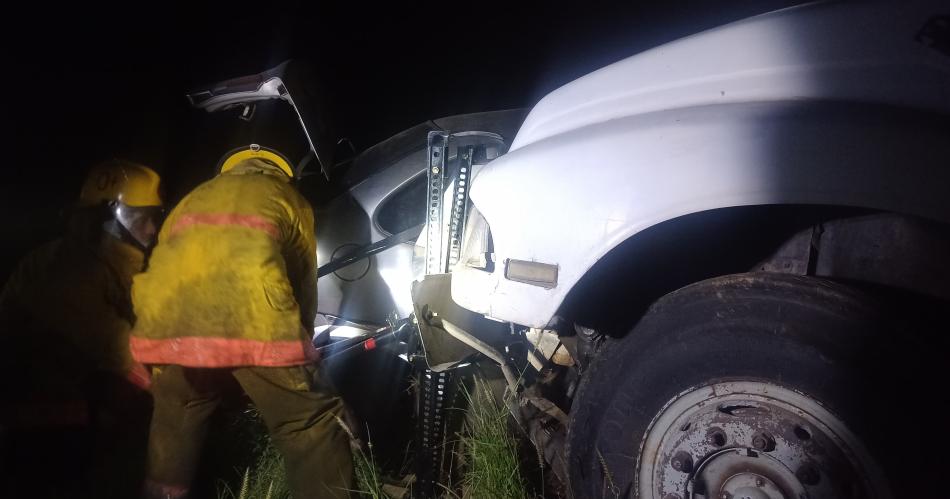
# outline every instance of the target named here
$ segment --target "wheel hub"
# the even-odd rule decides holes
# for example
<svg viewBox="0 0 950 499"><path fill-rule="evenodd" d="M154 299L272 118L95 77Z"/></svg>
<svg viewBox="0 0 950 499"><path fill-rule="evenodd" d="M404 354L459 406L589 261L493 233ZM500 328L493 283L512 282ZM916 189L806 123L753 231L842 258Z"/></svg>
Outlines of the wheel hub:
<svg viewBox="0 0 950 499"><path fill-rule="evenodd" d="M653 421L642 442L638 460L637 487L641 498L696 499L770 499L886 497L886 488L876 482L881 475L861 444L839 419L807 396L771 383L742 381L716 383L690 390L673 398Z"/></svg>
<svg viewBox="0 0 950 499"><path fill-rule="evenodd" d="M705 460L704 465L697 473L693 481L704 484L705 497L723 499L786 499L806 497L806 492L795 479L795 475L778 461L766 455L745 449L731 449L717 453Z"/></svg>

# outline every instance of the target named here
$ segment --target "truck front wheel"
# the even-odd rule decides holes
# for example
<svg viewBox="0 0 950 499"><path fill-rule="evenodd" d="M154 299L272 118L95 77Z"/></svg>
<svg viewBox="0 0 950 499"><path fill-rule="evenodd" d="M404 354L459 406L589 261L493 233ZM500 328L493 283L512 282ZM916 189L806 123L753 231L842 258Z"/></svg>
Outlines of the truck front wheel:
<svg viewBox="0 0 950 499"><path fill-rule="evenodd" d="M575 498L726 499L755 498L881 498L928 490L926 482L912 476L897 488L892 470L900 476L914 445L901 447L908 439L907 390L900 390L904 371L893 368L904 353L888 330L889 322L874 301L850 288L814 278L758 273L720 277L692 285L659 299L626 337L609 340L592 364L576 396L568 436L569 482Z"/></svg>

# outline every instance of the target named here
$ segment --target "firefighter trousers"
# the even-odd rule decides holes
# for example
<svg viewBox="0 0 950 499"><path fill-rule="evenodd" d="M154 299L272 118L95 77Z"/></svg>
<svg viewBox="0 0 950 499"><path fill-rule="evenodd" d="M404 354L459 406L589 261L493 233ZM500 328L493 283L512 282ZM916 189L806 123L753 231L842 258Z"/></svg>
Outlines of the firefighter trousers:
<svg viewBox="0 0 950 499"><path fill-rule="evenodd" d="M149 434L146 496L166 498L187 497L197 468L201 451L207 433L209 419L221 401L223 376L233 377L252 401L261 415L272 440L284 459L288 482L294 499L348 498L352 480L352 460L348 437L335 419L343 416L343 401L319 378L312 366L218 368L190 368L168 364L157 369L153 379L154 410Z"/></svg>

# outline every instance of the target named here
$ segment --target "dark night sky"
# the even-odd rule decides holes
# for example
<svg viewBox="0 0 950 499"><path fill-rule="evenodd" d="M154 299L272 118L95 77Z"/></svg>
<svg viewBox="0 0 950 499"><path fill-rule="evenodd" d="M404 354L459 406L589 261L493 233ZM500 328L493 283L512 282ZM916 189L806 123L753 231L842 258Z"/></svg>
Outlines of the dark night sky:
<svg viewBox="0 0 950 499"><path fill-rule="evenodd" d="M349 137L359 150L426 119L459 113L530 106L546 93L586 73L640 51L688 34L797 2L786 0L693 1L672 0L666 2L605 4L579 1L562 5L549 2L509 2L514 5L467 2L432 4L393 1L383 8L367 1L325 6L316 2L263 2L243 7L231 2L170 6L157 2L126 2L120 6L77 3L70 7L38 6L39 11L6 18L19 27L3 34L7 54L13 56L5 80L5 110L14 156L4 167L3 198L5 245L0 277L5 276L14 259L39 242L55 236L59 212L75 198L83 172L92 162L115 155L141 161L162 171L172 199L206 177L219 156L230 146L228 131L236 120L228 116L210 116L188 107L183 95L188 88L240 75L256 73L291 57L310 61L320 70L338 135Z"/></svg>

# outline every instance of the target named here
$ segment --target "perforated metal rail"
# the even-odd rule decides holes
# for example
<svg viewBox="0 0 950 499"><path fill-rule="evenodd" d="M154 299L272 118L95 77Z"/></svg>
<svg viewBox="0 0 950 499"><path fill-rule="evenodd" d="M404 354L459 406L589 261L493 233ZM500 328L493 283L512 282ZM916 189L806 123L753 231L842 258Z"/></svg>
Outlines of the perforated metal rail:
<svg viewBox="0 0 950 499"><path fill-rule="evenodd" d="M425 368L420 376L418 417L416 439L416 462L417 478L416 485L413 489L413 496L417 498L430 498L439 496L442 490L439 485L451 472L452 455L463 420L464 411L463 382L470 370L466 367L457 367L438 372Z"/></svg>

